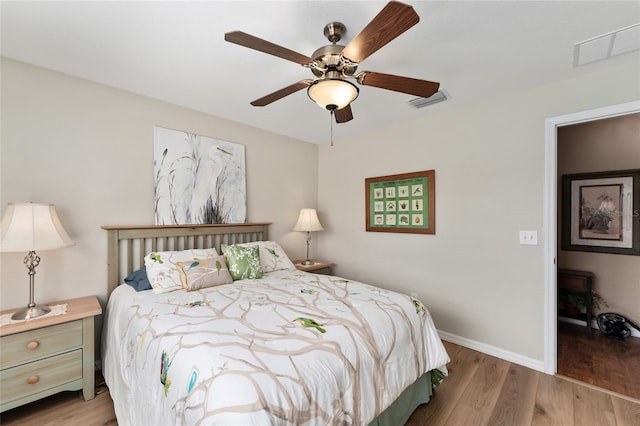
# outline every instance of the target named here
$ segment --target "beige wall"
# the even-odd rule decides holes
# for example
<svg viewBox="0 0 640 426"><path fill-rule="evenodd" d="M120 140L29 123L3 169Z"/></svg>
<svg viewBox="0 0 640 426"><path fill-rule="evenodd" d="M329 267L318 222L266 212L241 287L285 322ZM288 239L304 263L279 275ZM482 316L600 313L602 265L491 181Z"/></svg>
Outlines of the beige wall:
<svg viewBox="0 0 640 426"><path fill-rule="evenodd" d="M496 98L471 106L446 106L447 102L426 109L422 118L413 122L347 140L336 140L335 147L321 146L319 154L319 209L324 215L325 232L320 236L319 255L337 263L337 273L407 293L415 290L429 308L439 329L465 339L542 362L544 343L544 289L545 119L552 117L640 99L640 73L638 55L632 54L578 68L557 82L512 95L501 95L499 86L495 88ZM430 169L436 170L436 235L420 235L364 232L364 178ZM537 230L540 242L537 246L518 245L518 230ZM455 98L456 94L443 77L442 84Z"/></svg>
<svg viewBox="0 0 640 426"><path fill-rule="evenodd" d="M640 169L640 113L625 116L562 127L558 130L558 175L560 179L563 174L635 169ZM630 318L635 322L640 321L640 256L636 256L561 250L560 244L558 254L558 264L560 268L592 271L595 275L594 288L609 304L604 310L619 313ZM558 180L559 192L558 205L561 206L562 195L561 180ZM557 241L562 241L560 232Z"/></svg>
<svg viewBox="0 0 640 426"><path fill-rule="evenodd" d="M106 299L106 236L101 225L154 224L153 143L153 125L192 132L245 145L247 184L248 221L272 221L271 238L279 242L291 257L302 258L305 253L305 234L291 232L301 207L315 207L317 200L317 146L130 93L3 58L1 72L2 93L0 163L0 211L4 213L7 203L28 201L54 203L65 228L76 243L73 247L39 253L42 259L36 275L36 302L48 302L87 295L98 295L103 303ZM0 257L0 309L25 306L28 301L28 277L22 261L25 253L2 253Z"/></svg>
<svg viewBox="0 0 640 426"><path fill-rule="evenodd" d="M427 109L422 119L346 140L336 139L336 147L318 147L190 110L8 60L2 62L2 130L0 182L2 213L10 201L38 201L55 203L65 226L77 243L74 247L45 253L36 278L38 300L43 302L90 294L106 295L105 239L101 224L144 224L153 223L152 129L155 124L246 144L249 221L273 221L272 238L280 241L292 257L304 257L304 235L290 232L300 207L317 205L325 231L314 235L320 257L337 263L337 273L407 293L415 290L430 308L439 330L539 361L543 351L545 118L640 99L639 56L631 54L583 67L558 82L504 97L496 87L497 97L479 105L449 107L445 103ZM364 232L364 178L429 169L436 169L437 234L431 236ZM1 254L0 302L3 309L23 305L27 299L27 279L21 255ZM540 246L519 246L518 230L539 230Z"/></svg>

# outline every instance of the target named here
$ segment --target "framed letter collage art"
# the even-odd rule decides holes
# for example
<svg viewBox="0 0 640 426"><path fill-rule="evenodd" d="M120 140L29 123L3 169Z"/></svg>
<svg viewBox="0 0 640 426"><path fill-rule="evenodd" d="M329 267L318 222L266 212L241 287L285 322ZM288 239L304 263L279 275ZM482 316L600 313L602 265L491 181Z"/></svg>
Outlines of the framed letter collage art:
<svg viewBox="0 0 640 426"><path fill-rule="evenodd" d="M435 170L417 172L369 178L365 178L366 210L366 231L373 232L385 232L435 234Z"/></svg>

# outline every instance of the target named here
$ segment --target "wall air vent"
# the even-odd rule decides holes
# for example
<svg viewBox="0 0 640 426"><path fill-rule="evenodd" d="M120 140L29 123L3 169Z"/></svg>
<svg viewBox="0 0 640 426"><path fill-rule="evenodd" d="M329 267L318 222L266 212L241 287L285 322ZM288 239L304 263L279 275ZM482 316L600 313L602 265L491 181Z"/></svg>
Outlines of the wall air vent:
<svg viewBox="0 0 640 426"><path fill-rule="evenodd" d="M416 109L423 108L430 105L447 100L449 97L448 93L442 89L436 93L429 98L425 98L419 97L408 101L408 103Z"/></svg>

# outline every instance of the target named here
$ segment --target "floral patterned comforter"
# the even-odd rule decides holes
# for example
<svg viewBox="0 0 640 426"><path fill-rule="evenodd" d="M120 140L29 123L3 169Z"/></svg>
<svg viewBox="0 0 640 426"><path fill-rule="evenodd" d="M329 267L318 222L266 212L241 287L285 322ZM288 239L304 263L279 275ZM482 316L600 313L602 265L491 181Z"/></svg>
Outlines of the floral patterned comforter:
<svg viewBox="0 0 640 426"><path fill-rule="evenodd" d="M118 421L120 425L204 424L266 425L271 424L367 424L392 403L404 389L429 370L443 367L449 360L428 312L420 302L405 295L337 277L294 271L275 271L255 280L245 280L192 292L179 291L156 295L150 291L136 292L127 285L121 285L112 293L107 307L103 337L103 372L113 400Z"/></svg>

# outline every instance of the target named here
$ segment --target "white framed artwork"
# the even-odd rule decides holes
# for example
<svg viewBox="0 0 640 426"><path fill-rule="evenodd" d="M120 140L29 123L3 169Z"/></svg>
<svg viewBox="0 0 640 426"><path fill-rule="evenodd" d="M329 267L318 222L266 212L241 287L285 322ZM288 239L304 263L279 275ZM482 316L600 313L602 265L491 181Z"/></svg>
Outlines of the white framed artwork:
<svg viewBox="0 0 640 426"><path fill-rule="evenodd" d="M155 197L155 221L156 225L189 224L241 223L246 223L246 193L245 150L243 145L186 132L154 126L154 175Z"/></svg>

